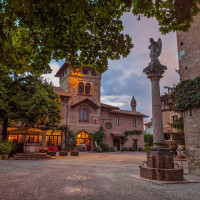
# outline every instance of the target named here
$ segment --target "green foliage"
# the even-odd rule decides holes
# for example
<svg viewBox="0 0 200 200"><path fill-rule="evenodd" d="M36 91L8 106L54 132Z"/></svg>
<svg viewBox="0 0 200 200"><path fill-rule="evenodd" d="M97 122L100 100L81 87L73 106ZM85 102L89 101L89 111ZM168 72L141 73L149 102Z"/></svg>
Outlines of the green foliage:
<svg viewBox="0 0 200 200"><path fill-rule="evenodd" d="M133 15L137 15L142 14L146 17L151 18L149 17L154 17L157 19L160 26L160 31L165 34L171 31L175 31L179 30L182 31L186 31L190 28L191 24L193 21L193 17L200 11L199 6L200 0L154 0L156 1L150 0L146 1L142 0L132 0L133 11L132 9Z"/></svg>
<svg viewBox="0 0 200 200"><path fill-rule="evenodd" d="M183 111L195 106L199 106L200 104L200 77L196 77L195 79L191 80L190 79L183 81L173 88L168 88L170 95L171 100L172 98L172 109L174 110Z"/></svg>
<svg viewBox="0 0 200 200"><path fill-rule="evenodd" d="M115 150L111 147L110 147L106 144L103 142L104 138L106 137L103 127L101 126L99 131L90 134L92 138L93 142L95 142L96 141L98 146L97 149L98 152L103 152L101 151L110 152L114 152Z"/></svg>
<svg viewBox="0 0 200 200"><path fill-rule="evenodd" d="M99 131L98 131L94 133L89 134L92 136L92 139L94 143L96 141L98 145L102 144L105 137L106 137L105 134L103 127L101 126Z"/></svg>
<svg viewBox="0 0 200 200"><path fill-rule="evenodd" d="M3 154L10 154L12 151L13 147L13 143L6 140L5 140L1 143L0 144L0 153Z"/></svg>
<svg viewBox="0 0 200 200"><path fill-rule="evenodd" d="M145 146L153 146L153 134L147 133L145 134L144 135Z"/></svg>
<svg viewBox="0 0 200 200"><path fill-rule="evenodd" d="M99 146L101 147L104 152L115 152L115 150L111 147L110 147L106 144L105 143L101 143Z"/></svg>
<svg viewBox="0 0 200 200"><path fill-rule="evenodd" d="M122 147L128 139L129 134L130 135L135 135L133 134L138 135L142 133L142 131L140 130L134 130L130 131L126 131L124 132L125 138L124 136L121 140Z"/></svg>
<svg viewBox="0 0 200 200"><path fill-rule="evenodd" d="M147 151L154 146L145 146L145 151Z"/></svg>
<svg viewBox="0 0 200 200"><path fill-rule="evenodd" d="M129 54L132 47L131 38L127 35L122 33L123 29L122 21L120 19L123 13L130 10L126 5L117 0L104 1L100 0L93 1L73 0L64 1L60 0L45 1L25 0L4 0L0 2L0 14L1 18L0 29L0 64L21 73L28 71L37 74L47 73L51 71L49 64L52 58L56 60L64 59L71 64L74 68L78 68L82 65L91 65L95 67L96 71L102 72L108 69L108 59L120 59L121 56L125 57Z"/></svg>
<svg viewBox="0 0 200 200"><path fill-rule="evenodd" d="M178 120L172 121L174 122L169 125L177 130L177 131L173 132L169 132L172 134L173 138L173 139L178 141L180 145L185 145L185 140L184 131L184 127L183 116L182 116L177 119Z"/></svg>
<svg viewBox="0 0 200 200"><path fill-rule="evenodd" d="M128 151L128 149L129 148L126 147L122 148L122 151Z"/></svg>
<svg viewBox="0 0 200 200"><path fill-rule="evenodd" d="M140 130L133 130L131 131L125 131L124 134L126 136L131 135L135 135L133 134L138 135L142 133L142 131Z"/></svg>
<svg viewBox="0 0 200 200"><path fill-rule="evenodd" d="M44 129L50 129L53 127L57 126L61 119L61 104L60 97L54 91L54 87L41 78L29 74L18 76L4 67L0 65L0 121L3 125L3 131L4 139L7 139L7 128L9 123L13 121L15 122L20 122L22 126L33 127Z"/></svg>
<svg viewBox="0 0 200 200"><path fill-rule="evenodd" d="M139 146L138 151L144 151L144 149L140 147Z"/></svg>
<svg viewBox="0 0 200 200"><path fill-rule="evenodd" d="M165 33L178 30L187 31L191 23L193 18L199 11L198 7L200 0L154 0L108 0L110 1L98 0L93 1L85 0L67 0L69 1L55 0L49 1L45 0L41 1L29 0L2 0L0 3L0 14L1 18L0 23L0 64L19 73L23 73L26 71L37 74L47 73L51 71L49 64L52 58L56 60L64 59L68 62L75 68L79 68L83 65L90 65L95 67L96 71L102 72L108 69L108 60L120 59L121 56L125 57L129 54L132 47L130 36L123 34L123 25L121 20L121 16L132 9L134 15L143 15L147 17L155 17L159 23L161 32Z"/></svg>
<svg viewBox="0 0 200 200"><path fill-rule="evenodd" d="M68 152L73 150L75 148L76 144L76 139L75 134L67 127L69 126L62 126L59 128L62 132L63 130L65 134L65 146L66 144L65 148L67 152L68 150Z"/></svg>

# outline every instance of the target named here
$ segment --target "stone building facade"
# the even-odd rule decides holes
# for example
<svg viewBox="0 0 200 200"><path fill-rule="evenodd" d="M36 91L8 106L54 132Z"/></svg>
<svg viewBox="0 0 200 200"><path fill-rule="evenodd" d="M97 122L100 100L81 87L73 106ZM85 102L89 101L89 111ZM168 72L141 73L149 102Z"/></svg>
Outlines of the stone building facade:
<svg viewBox="0 0 200 200"><path fill-rule="evenodd" d="M85 67L80 70L73 70L66 62L58 71L54 77L59 77L60 87L55 87L55 92L59 94L62 104L62 120L60 125L65 125L76 134L76 149L81 151L83 143L86 143L87 151L93 151L95 147L90 134L99 131L101 126L104 128L106 137L104 142L116 150L122 150L123 147L130 148L136 150L139 148L144 148L143 118L148 116L136 111L136 101L134 97L132 98L131 103L132 111L127 111L121 110L117 107L100 103L101 74L95 72L93 68L89 67ZM39 129L29 128L22 128L19 126L8 128L8 140L14 140L21 144L30 144L30 149L35 146L39 147L39 144L45 144L49 150L54 150L58 151L65 148L65 133L58 131L51 132L51 130L43 131ZM123 142L125 137L124 131L140 130L142 134L136 135L129 135L125 143Z"/></svg>
<svg viewBox="0 0 200 200"><path fill-rule="evenodd" d="M112 147L116 150L122 150L123 147L136 149L140 148L144 148L144 139L143 122L143 118L148 116L143 114L136 111L136 101L133 96L131 103L132 111L126 111L118 109L117 107L101 103L100 104L100 100L101 74L95 72L93 68L89 67L85 67L81 70L74 70L65 63L59 70L54 77L59 77L60 83L60 87L54 89L58 92L62 99L62 95L68 96L70 98L65 102L63 102L63 118L62 125L67 124L70 130L77 134L77 145L76 148L80 149L83 142L86 142L89 151L94 149L94 145L90 137L87 134L87 138L81 137L81 131L85 134L93 133L99 130L102 125L106 134L105 143ZM122 146L122 141L125 135L124 134L125 131L130 131L133 130L141 130L141 135L129 135L127 141ZM64 141L64 134L62 137L62 141Z"/></svg>
<svg viewBox="0 0 200 200"><path fill-rule="evenodd" d="M189 79L193 79L198 76L200 76L200 13L194 18L194 22L188 32L177 32L178 53L179 55L179 64L180 80L183 81ZM200 108L193 108L187 110L183 112L185 137L186 147L188 158L189 169L191 173L194 173L200 175L200 123L199 125L200 119Z"/></svg>

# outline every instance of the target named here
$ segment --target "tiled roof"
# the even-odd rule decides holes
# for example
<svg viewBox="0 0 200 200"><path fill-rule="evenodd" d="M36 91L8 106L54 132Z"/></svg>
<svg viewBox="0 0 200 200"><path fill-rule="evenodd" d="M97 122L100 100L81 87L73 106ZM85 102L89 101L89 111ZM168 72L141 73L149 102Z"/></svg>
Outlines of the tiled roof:
<svg viewBox="0 0 200 200"><path fill-rule="evenodd" d="M144 125L152 125L152 122L144 122Z"/></svg>
<svg viewBox="0 0 200 200"><path fill-rule="evenodd" d="M56 93L60 95L61 96L63 96L70 97L70 96L66 91L59 87L54 87Z"/></svg>
<svg viewBox="0 0 200 200"><path fill-rule="evenodd" d="M133 111L119 110L114 110L109 112L111 113L118 114L116 113L127 115L139 116L144 117L150 117L146 115L139 112Z"/></svg>
<svg viewBox="0 0 200 200"><path fill-rule="evenodd" d="M101 107L113 109L118 109L118 107L106 104L102 103L101 102Z"/></svg>
<svg viewBox="0 0 200 200"><path fill-rule="evenodd" d="M69 66L69 63L64 63L60 68L55 75L55 77L59 77L60 75L60 73L63 73L61 72Z"/></svg>
<svg viewBox="0 0 200 200"><path fill-rule="evenodd" d="M94 109L95 109L95 110L99 108L99 106L91 100L87 98L85 98L81 100L76 102L71 105L73 107L75 107L83 103L86 103Z"/></svg>

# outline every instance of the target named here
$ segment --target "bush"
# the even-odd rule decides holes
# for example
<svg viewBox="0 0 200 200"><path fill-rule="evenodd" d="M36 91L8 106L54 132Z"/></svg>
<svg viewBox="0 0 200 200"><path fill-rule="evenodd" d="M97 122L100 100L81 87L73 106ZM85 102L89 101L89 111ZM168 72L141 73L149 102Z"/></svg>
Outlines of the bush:
<svg viewBox="0 0 200 200"><path fill-rule="evenodd" d="M147 151L152 147L154 146L145 146L145 151Z"/></svg>
<svg viewBox="0 0 200 200"><path fill-rule="evenodd" d="M129 149L128 147L128 151L134 151L134 150L131 146Z"/></svg>
<svg viewBox="0 0 200 200"><path fill-rule="evenodd" d="M144 135L145 146L153 146L153 134L147 133L145 134Z"/></svg>
<svg viewBox="0 0 200 200"><path fill-rule="evenodd" d="M102 143L99 145L102 149L102 151L107 152L115 152L115 150L111 147L104 143Z"/></svg>
<svg viewBox="0 0 200 200"><path fill-rule="evenodd" d="M99 145L97 148L97 152L103 152L103 150Z"/></svg>
<svg viewBox="0 0 200 200"><path fill-rule="evenodd" d="M144 149L140 147L139 146L138 151L144 151Z"/></svg>
<svg viewBox="0 0 200 200"><path fill-rule="evenodd" d="M12 151L13 147L13 143L6 140L1 143L0 144L0 153L5 154L10 154Z"/></svg>
<svg viewBox="0 0 200 200"><path fill-rule="evenodd" d="M128 149L129 148L126 147L122 148L122 151L128 151Z"/></svg>

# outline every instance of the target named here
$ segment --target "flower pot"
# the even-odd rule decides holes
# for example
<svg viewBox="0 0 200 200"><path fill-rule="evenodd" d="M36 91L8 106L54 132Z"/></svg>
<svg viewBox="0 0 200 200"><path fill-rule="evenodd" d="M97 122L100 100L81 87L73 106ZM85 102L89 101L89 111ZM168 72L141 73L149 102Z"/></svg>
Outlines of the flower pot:
<svg viewBox="0 0 200 200"><path fill-rule="evenodd" d="M3 154L3 159L8 159L8 155L10 154Z"/></svg>
<svg viewBox="0 0 200 200"><path fill-rule="evenodd" d="M0 160L4 159L3 158L3 155L1 153L0 155Z"/></svg>
<svg viewBox="0 0 200 200"><path fill-rule="evenodd" d="M59 156L68 156L68 152L59 152Z"/></svg>
<svg viewBox="0 0 200 200"><path fill-rule="evenodd" d="M56 152L47 152L47 155L54 156L56 156Z"/></svg>
<svg viewBox="0 0 200 200"><path fill-rule="evenodd" d="M79 152L71 152L71 156L79 156Z"/></svg>

